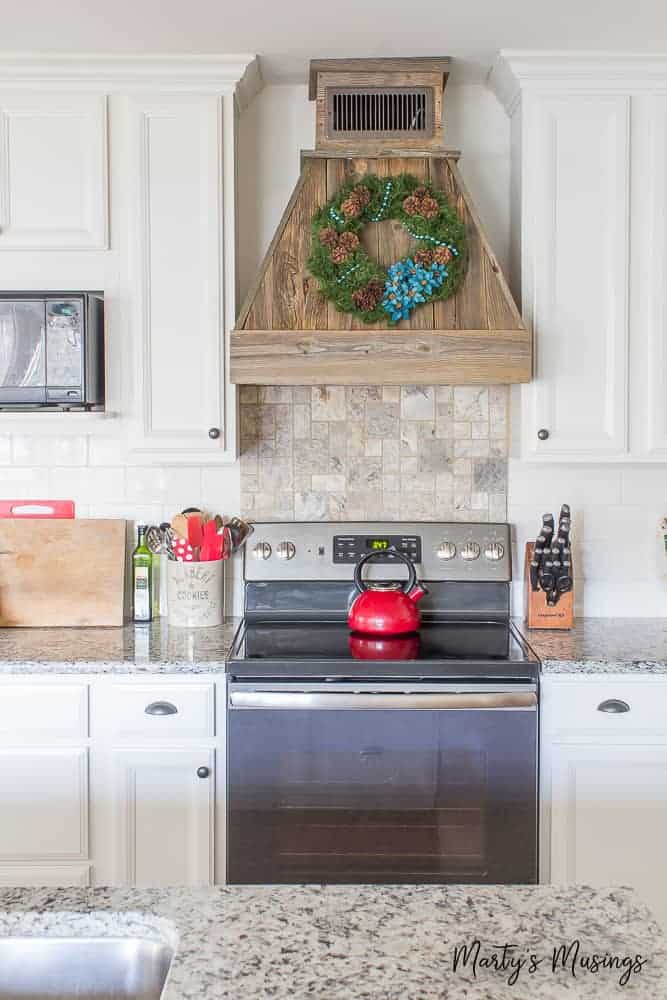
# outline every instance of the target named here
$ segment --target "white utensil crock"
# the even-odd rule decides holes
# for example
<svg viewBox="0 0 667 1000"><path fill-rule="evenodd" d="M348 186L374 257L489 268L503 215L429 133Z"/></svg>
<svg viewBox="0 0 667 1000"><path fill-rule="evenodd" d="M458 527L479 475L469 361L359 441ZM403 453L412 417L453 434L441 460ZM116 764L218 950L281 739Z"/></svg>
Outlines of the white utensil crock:
<svg viewBox="0 0 667 1000"><path fill-rule="evenodd" d="M168 621L170 626L185 627L209 627L222 624L224 616L224 560L205 562L186 563L170 560L167 564L168 592Z"/></svg>

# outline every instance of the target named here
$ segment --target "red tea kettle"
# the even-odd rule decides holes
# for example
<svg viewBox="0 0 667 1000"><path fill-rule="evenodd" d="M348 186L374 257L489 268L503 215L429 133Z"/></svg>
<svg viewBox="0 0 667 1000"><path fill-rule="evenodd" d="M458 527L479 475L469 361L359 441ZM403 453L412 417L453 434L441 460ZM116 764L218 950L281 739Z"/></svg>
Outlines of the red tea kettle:
<svg viewBox="0 0 667 1000"><path fill-rule="evenodd" d="M408 557L393 547L380 551L373 551L362 557L355 567L354 582L359 593L349 610L348 621L351 630L369 635L397 635L416 631L419 627L420 617L417 602L428 592L417 581L414 565ZM362 579L362 571L365 564L380 556L385 556L391 552L396 559L403 561L408 566L409 576L405 584L398 582L386 582L367 584Z"/></svg>

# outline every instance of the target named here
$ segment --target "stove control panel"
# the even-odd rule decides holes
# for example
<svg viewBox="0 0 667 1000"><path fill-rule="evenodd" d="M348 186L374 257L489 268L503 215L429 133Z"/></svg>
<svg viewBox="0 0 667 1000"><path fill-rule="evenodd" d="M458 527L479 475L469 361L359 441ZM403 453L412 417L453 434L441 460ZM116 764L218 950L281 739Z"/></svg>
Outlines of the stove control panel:
<svg viewBox="0 0 667 1000"><path fill-rule="evenodd" d="M421 537L417 535L388 535L380 536L376 534L347 534L333 536L333 563L355 563L370 552L376 553L375 564L384 564L399 561L391 549L395 549L407 556L413 563L422 563L422 550Z"/></svg>
<svg viewBox="0 0 667 1000"><path fill-rule="evenodd" d="M503 523L429 522L296 522L266 522L254 524L254 531L245 548L244 573L246 581L352 580L355 563L370 551L378 555L364 570L365 578L382 580L407 577L406 566L389 551L393 548L406 554L415 565L419 577L426 581L511 581L510 525Z"/></svg>

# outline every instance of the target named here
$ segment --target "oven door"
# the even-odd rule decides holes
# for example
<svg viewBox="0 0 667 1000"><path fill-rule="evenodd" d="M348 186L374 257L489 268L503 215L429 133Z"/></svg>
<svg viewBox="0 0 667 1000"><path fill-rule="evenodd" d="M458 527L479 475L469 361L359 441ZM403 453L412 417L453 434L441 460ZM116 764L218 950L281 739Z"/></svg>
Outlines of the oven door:
<svg viewBox="0 0 667 1000"><path fill-rule="evenodd" d="M519 684L504 690L464 691L432 686L409 692L387 685L364 689L357 685L268 685L231 682L228 697L228 800L227 875L229 883L533 883L537 881L537 696L533 686Z"/></svg>

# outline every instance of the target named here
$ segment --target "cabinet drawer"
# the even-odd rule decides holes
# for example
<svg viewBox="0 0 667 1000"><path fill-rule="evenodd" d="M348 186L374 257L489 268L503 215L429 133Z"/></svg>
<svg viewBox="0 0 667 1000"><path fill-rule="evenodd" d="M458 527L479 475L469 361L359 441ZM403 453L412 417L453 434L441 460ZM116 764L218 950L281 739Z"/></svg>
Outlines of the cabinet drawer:
<svg viewBox="0 0 667 1000"><path fill-rule="evenodd" d="M113 737L117 740L153 739L158 740L175 737L186 738L207 738L215 736L214 684L119 684L112 687L112 706L110 718Z"/></svg>
<svg viewBox="0 0 667 1000"><path fill-rule="evenodd" d="M629 681L621 676L617 679L610 676L603 680L590 682L585 679L565 683L542 681L542 726L544 731L551 733L565 731L585 730L618 735L625 731L635 731L640 729L663 730L667 737L667 683L652 677L633 681Z"/></svg>
<svg viewBox="0 0 667 1000"><path fill-rule="evenodd" d="M73 741L86 739L88 735L88 686L84 684L19 684L10 683L0 685L0 744L16 743L29 744L52 743L59 740Z"/></svg>

